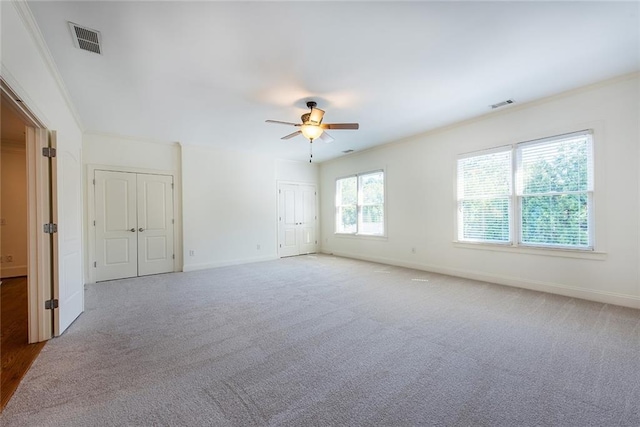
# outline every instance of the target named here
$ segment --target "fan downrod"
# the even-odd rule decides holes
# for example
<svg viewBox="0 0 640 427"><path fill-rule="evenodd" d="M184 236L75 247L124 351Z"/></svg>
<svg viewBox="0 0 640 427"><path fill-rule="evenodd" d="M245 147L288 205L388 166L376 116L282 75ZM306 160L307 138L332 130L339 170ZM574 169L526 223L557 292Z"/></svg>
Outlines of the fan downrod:
<svg viewBox="0 0 640 427"><path fill-rule="evenodd" d="M317 105L318 104L314 101L308 101L306 104L308 108L312 109L316 107Z"/></svg>

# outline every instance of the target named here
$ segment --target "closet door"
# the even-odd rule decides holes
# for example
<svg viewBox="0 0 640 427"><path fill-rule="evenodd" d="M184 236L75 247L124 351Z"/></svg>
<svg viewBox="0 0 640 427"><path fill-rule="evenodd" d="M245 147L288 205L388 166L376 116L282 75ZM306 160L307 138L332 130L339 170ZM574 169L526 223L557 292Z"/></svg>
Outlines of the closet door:
<svg viewBox="0 0 640 427"><path fill-rule="evenodd" d="M173 237L174 239L173 199L172 176L157 175L137 174L137 196L138 276L170 272L174 269Z"/></svg>
<svg viewBox="0 0 640 427"><path fill-rule="evenodd" d="M315 253L317 249L317 242L316 191L315 186L307 184L280 184L278 192L279 201L278 244L278 253L280 257L293 256L302 254Z"/></svg>
<svg viewBox="0 0 640 427"><path fill-rule="evenodd" d="M138 276L138 268L136 201L136 174L130 173L97 170L95 174L95 207L96 217L95 221L96 241L96 279L100 281Z"/></svg>

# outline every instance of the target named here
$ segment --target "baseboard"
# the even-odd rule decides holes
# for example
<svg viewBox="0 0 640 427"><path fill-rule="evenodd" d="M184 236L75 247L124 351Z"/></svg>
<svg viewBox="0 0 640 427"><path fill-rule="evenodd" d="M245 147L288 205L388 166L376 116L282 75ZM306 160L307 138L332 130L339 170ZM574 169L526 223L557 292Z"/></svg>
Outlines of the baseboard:
<svg viewBox="0 0 640 427"><path fill-rule="evenodd" d="M367 256L345 252L334 252L323 250L322 253L373 262L425 271L492 283L561 295L576 298L633 308L640 309L640 296L596 290L585 289L569 285L547 282L529 280L508 276L483 273L475 271L438 266L383 257Z"/></svg>
<svg viewBox="0 0 640 427"><path fill-rule="evenodd" d="M4 278L19 277L27 275L27 266L26 265L22 266L13 266L9 267L3 266L0 269L0 277Z"/></svg>
<svg viewBox="0 0 640 427"><path fill-rule="evenodd" d="M279 258L274 255L269 255L271 256L266 256L250 258L246 258L227 261L209 263L193 264L186 264L182 267L184 272L194 271L208 269L251 263L269 261L274 260Z"/></svg>

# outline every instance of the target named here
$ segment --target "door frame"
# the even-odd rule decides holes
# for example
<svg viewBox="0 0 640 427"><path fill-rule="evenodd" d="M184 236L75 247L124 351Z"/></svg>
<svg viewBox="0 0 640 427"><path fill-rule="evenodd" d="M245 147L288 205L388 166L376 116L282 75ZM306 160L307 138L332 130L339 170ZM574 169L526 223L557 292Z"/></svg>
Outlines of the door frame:
<svg viewBox="0 0 640 427"><path fill-rule="evenodd" d="M55 158L51 162L51 168L49 168L49 158L42 156L42 149L46 147L56 147L55 132L50 132L45 124L26 104L25 100L14 91L4 79L0 77L0 92L5 105L20 117L26 125L26 142L28 223L27 227L28 245L27 276L28 322L28 343L35 343L51 339L57 331L53 329L58 323L58 309L45 310L45 302L58 296L58 271L57 267L58 247L57 233L47 234L43 232L43 225L50 222L57 223L57 172Z"/></svg>
<svg viewBox="0 0 640 427"><path fill-rule="evenodd" d="M92 284L96 283L96 271L94 265L96 261L96 239L94 222L96 217L95 212L95 187L93 183L96 170L100 170L116 172L135 173L157 175L168 175L173 177L173 192L174 228L174 239L173 243L175 258L173 264L173 272L179 272L183 270L182 231L182 211L180 208L180 201L182 200L180 176L178 172L171 170L161 170L131 167L96 164L88 164L86 172L87 206L88 254L86 266L88 273L88 283Z"/></svg>
<svg viewBox="0 0 640 427"><path fill-rule="evenodd" d="M281 215L280 208L280 195L281 185L297 185L312 186L315 190L315 229L316 237L318 237L320 220L319 222L318 186L316 183L284 180L276 180L276 237L277 235L276 242L277 258L284 258L280 253L280 221L279 219ZM316 251L318 252L319 245L316 243Z"/></svg>

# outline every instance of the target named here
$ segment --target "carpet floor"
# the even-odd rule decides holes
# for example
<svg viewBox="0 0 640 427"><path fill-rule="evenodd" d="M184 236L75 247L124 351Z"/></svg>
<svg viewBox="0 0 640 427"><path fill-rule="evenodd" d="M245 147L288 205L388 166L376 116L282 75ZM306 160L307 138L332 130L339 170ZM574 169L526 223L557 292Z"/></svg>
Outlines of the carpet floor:
<svg viewBox="0 0 640 427"><path fill-rule="evenodd" d="M165 426L377 426L640 426L640 311L614 306L385 265L318 255L192 272L143 277L86 286L86 311L62 337L49 341L0 417L2 426Z"/></svg>

